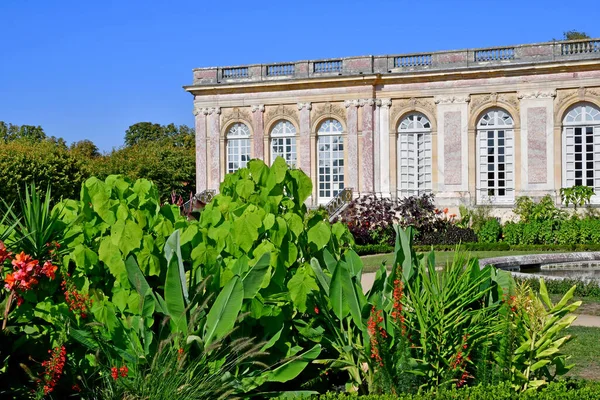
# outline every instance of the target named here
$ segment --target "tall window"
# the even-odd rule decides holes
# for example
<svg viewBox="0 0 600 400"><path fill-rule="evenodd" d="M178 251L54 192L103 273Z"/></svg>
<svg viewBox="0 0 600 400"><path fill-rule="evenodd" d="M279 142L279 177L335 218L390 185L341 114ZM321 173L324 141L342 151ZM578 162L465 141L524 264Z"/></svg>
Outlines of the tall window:
<svg viewBox="0 0 600 400"><path fill-rule="evenodd" d="M279 156L285 159L285 160L290 167L296 167L296 130L293 124L285 120L283 120L276 123L276 124L271 131L271 163Z"/></svg>
<svg viewBox="0 0 600 400"><path fill-rule="evenodd" d="M328 119L321 124L318 130L318 188L319 202L323 203L326 202L338 194L344 187L344 157L343 128L340 122L334 119Z"/></svg>
<svg viewBox="0 0 600 400"><path fill-rule="evenodd" d="M398 150L399 196L403 197L422 194L422 193L431 191L431 172L432 168L431 149L431 123L423 114L415 113L407 116L401 121L398 127L398 139L397 146Z"/></svg>
<svg viewBox="0 0 600 400"><path fill-rule="evenodd" d="M242 123L236 123L229 128L226 135L227 143L227 172L232 173L246 166L250 158L250 132L248 127Z"/></svg>
<svg viewBox="0 0 600 400"><path fill-rule="evenodd" d="M481 203L512 203L514 199L514 133L513 129L514 125L512 117L502 109L494 109L489 111L479 120L477 128L477 135L478 179L477 201Z"/></svg>
<svg viewBox="0 0 600 400"><path fill-rule="evenodd" d="M563 119L563 160L564 165L563 172L563 183L565 187L570 187L575 185L588 186L592 187L596 193L600 195L600 110L591 104L579 104L572 108ZM600 196L593 196L592 201L596 202L600 201Z"/></svg>

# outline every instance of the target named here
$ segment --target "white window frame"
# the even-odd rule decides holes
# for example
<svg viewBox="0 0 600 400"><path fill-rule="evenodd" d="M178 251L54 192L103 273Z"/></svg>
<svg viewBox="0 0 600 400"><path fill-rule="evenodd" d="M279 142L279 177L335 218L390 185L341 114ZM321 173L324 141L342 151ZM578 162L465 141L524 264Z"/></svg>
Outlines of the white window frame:
<svg viewBox="0 0 600 400"><path fill-rule="evenodd" d="M289 120L280 120L272 127L270 134L271 139L270 144L271 157L270 159L272 164L277 156L282 156L290 168L297 168L297 151L296 128Z"/></svg>
<svg viewBox="0 0 600 400"><path fill-rule="evenodd" d="M403 118L398 127L397 148L398 160L397 158L398 194L399 199L400 198L432 192L432 134L431 123L427 117L420 113L411 113Z"/></svg>
<svg viewBox="0 0 600 400"><path fill-rule="evenodd" d="M568 111L563 119L562 140L562 187L573 187L580 178L584 186L588 186L588 179L591 179L593 183L592 187L596 194L590 198L590 203L595 204L600 204L600 109L594 105L587 103L578 103ZM576 143L577 131L580 130L582 138L580 143ZM581 160L577 160L578 153L581 153ZM576 176L577 172L581 172L581 177ZM577 145L581 146L581 149L577 150ZM580 168L576 168L580 162Z"/></svg>
<svg viewBox="0 0 600 400"><path fill-rule="evenodd" d="M510 205L514 204L515 194L514 129L514 120L508 112L498 107L487 111L479 120L477 126L476 146L477 172L477 204ZM490 152L490 142L493 146ZM504 189L504 194L498 193ZM493 183L490 188L489 182Z"/></svg>
<svg viewBox="0 0 600 400"><path fill-rule="evenodd" d="M250 130L246 124L239 122L233 124L228 130L226 136L226 153L227 157L226 162L226 173L235 173L238 169L246 167L251 155Z"/></svg>
<svg viewBox="0 0 600 400"><path fill-rule="evenodd" d="M320 124L317 133L317 196L319 204L326 204L344 189L344 179L345 181L344 166L345 162L344 133L343 127L339 121L335 119L327 119ZM330 145L327 150L320 148L324 145ZM326 172L326 168L329 168L329 173ZM337 173L333 172L337 167ZM322 157L327 154L327 158ZM332 165L336 163L336 160L338 165Z"/></svg>

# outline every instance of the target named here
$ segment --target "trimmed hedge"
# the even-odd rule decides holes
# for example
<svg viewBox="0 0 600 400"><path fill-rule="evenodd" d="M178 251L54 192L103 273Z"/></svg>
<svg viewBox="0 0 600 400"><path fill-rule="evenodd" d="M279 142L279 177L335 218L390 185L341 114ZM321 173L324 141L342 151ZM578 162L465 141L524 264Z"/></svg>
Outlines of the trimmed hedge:
<svg viewBox="0 0 600 400"><path fill-rule="evenodd" d="M551 383L546 387L537 391L526 392L521 394L514 392L509 383L504 383L492 386L486 386L468 387L460 389L443 390L436 393L408 394L391 395L393 394L359 396L346 394L328 393L317 398L321 400L466 400L511 400L515 399L528 400L595 400L600 399L600 383L587 381L564 381Z"/></svg>
<svg viewBox="0 0 600 400"><path fill-rule="evenodd" d="M574 295L578 297L589 298L600 298L600 284L595 280L584 281L577 279L563 279L561 280L545 280L546 288L547 286L548 293L553 294L564 295L572 286L576 286ZM527 283L534 291L539 292L539 288L540 283L538 278L527 278L515 277L515 281L520 282Z"/></svg>
<svg viewBox="0 0 600 400"><path fill-rule="evenodd" d="M559 244L537 245L511 245L504 242L498 243L464 243L460 244L460 250L469 252L482 251L550 251L563 252L586 251L600 251L600 244L596 243L592 244ZM354 250L360 255L369 255L390 253L394 251L394 247L387 245L357 245ZM459 245L434 245L430 246L420 245L414 245L415 252L428 252L432 249L435 251L455 251Z"/></svg>

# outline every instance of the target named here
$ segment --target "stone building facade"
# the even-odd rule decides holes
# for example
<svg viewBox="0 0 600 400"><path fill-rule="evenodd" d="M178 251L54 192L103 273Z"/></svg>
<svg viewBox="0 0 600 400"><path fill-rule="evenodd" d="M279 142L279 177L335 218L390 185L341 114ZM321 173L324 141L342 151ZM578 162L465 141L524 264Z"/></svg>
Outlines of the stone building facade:
<svg viewBox="0 0 600 400"><path fill-rule="evenodd" d="M310 176L315 187L310 202L314 206L328 202L344 188L352 188L355 195L370 193L397 197L433 191L439 206L491 204L501 209L512 207L516 196L525 195L536 197L551 194L559 204L559 188L577 185L593 186L597 194L591 201L600 204L600 39L593 39L419 54L372 56L284 63L194 69L193 85L183 87L194 96L197 161L197 191L217 190L225 174L244 166L250 158L260 158L270 164L278 155Z"/></svg>

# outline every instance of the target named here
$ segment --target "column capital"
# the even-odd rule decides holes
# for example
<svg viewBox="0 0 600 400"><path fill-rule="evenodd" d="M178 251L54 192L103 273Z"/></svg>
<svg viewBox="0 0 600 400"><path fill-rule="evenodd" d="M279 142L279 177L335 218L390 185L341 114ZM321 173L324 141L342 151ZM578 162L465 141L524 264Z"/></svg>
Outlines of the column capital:
<svg viewBox="0 0 600 400"><path fill-rule="evenodd" d="M391 99L387 98L388 99L377 99L376 98L375 103L377 107L387 108L391 107L392 103Z"/></svg>
<svg viewBox="0 0 600 400"><path fill-rule="evenodd" d="M257 105L252 105L251 108L252 113L255 113L257 111L263 112L265 111L265 107L264 104L261 104Z"/></svg>
<svg viewBox="0 0 600 400"><path fill-rule="evenodd" d="M545 90L547 91L542 91L522 92L518 92L517 97L520 99L534 99L538 98L543 99L552 98L556 97L557 93L556 90Z"/></svg>
<svg viewBox="0 0 600 400"><path fill-rule="evenodd" d="M359 102L360 106L366 106L364 105L372 106L376 104L376 100L372 98L367 98L369 99L360 99Z"/></svg>
<svg viewBox="0 0 600 400"><path fill-rule="evenodd" d="M359 107L360 105L360 100L358 99L354 99L356 100L345 100L344 102L344 106L347 108L352 107L350 106Z"/></svg>
<svg viewBox="0 0 600 400"><path fill-rule="evenodd" d="M312 109L312 105L311 102L303 102L305 103L300 102L298 103L297 104L298 110L301 110L305 108L308 110L310 110Z"/></svg>
<svg viewBox="0 0 600 400"><path fill-rule="evenodd" d="M453 104L466 103L470 102L470 96L468 95L463 95L461 96L439 96L435 97L435 100L434 100L436 104Z"/></svg>
<svg viewBox="0 0 600 400"><path fill-rule="evenodd" d="M212 108L208 108L208 114L220 114L221 112L221 111L220 107L210 107Z"/></svg>

